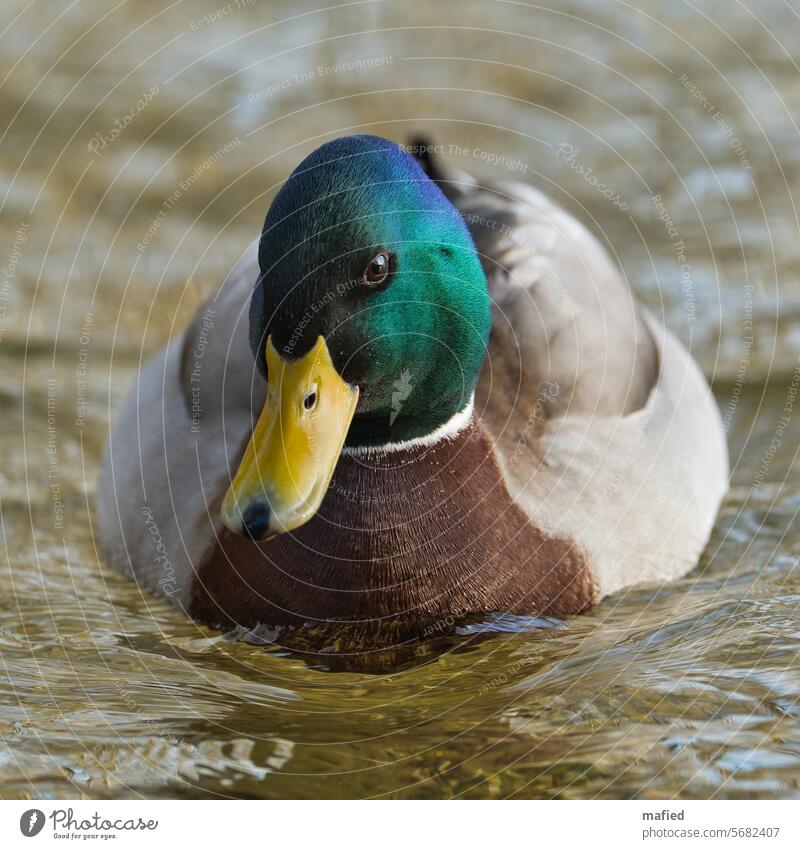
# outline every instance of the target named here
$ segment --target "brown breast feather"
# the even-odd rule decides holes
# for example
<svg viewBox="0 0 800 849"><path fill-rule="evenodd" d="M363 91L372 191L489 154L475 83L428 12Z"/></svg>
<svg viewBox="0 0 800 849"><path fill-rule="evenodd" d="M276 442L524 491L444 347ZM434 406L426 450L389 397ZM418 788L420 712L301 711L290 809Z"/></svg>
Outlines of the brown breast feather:
<svg viewBox="0 0 800 849"><path fill-rule="evenodd" d="M378 624L401 621L427 621L493 611L562 615L577 613L591 605L596 591L585 556L570 541L543 535L509 496L494 457L493 448L481 425L474 419L459 435L425 448L418 447L370 456L341 455L328 493L317 515L295 532L258 544L223 530L205 554L194 581L189 613L199 620L223 626L289 625L330 620Z"/></svg>

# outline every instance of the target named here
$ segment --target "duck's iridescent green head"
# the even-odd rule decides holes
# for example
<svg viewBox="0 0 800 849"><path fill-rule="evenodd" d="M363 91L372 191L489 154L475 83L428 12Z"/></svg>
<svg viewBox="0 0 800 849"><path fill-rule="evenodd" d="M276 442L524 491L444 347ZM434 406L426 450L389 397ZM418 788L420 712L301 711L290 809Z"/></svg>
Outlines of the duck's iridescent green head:
<svg viewBox="0 0 800 849"><path fill-rule="evenodd" d="M461 216L412 158L395 143L372 136L359 135L337 139L320 147L300 164L277 195L267 215L259 248L260 276L250 308L251 345L261 370L296 368L298 363L327 358L339 379L356 393L342 439L349 447L371 447L410 440L434 432L470 404L486 349L491 315L486 280L473 243ZM322 413L316 407L325 400L319 392L310 399L303 395L310 417ZM320 375L298 373L297 378L313 388ZM273 377L268 374L273 405Z"/></svg>

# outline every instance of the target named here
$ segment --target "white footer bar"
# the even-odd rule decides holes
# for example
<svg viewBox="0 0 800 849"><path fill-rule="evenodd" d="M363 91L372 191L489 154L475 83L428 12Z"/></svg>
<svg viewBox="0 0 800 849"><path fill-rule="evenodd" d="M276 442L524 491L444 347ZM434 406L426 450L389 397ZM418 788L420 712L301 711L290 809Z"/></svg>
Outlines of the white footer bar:
<svg viewBox="0 0 800 849"><path fill-rule="evenodd" d="M414 849L434 846L493 847L571 849L575 847L718 847L800 847L800 803L793 801L520 801L493 804L479 801L311 801L54 801L0 801L0 847L75 843L114 846L233 847L251 845L268 847L345 846L349 849Z"/></svg>

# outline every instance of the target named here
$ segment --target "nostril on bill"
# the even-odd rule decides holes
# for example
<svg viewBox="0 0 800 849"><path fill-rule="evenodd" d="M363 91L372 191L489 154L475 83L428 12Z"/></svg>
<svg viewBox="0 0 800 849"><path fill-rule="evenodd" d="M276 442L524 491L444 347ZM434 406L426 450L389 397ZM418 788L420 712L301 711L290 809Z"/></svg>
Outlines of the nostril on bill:
<svg viewBox="0 0 800 849"><path fill-rule="evenodd" d="M256 541L262 540L267 536L269 529L270 510L267 503L260 501L246 508L242 515L243 526L242 529L244 535Z"/></svg>

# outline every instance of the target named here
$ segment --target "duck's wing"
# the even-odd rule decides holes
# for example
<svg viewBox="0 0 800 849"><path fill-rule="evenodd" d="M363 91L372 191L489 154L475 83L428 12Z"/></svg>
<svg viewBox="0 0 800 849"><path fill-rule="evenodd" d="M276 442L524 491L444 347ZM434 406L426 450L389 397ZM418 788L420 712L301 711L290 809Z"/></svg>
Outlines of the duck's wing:
<svg viewBox="0 0 800 849"><path fill-rule="evenodd" d="M106 562L185 606L197 565L221 529L219 505L256 416L263 406L266 386L256 368L248 341L248 306L258 272L256 247L252 247L215 293L202 305L183 334L170 342L141 372L118 413L105 449L97 496L98 539Z"/></svg>
<svg viewBox="0 0 800 849"><path fill-rule="evenodd" d="M633 294L604 249L585 227L533 187L514 181L496 182L480 186L471 178L454 172L439 183L468 224L485 269L493 306L492 344L486 370L524 400L558 384L557 398L545 400L546 415L572 414L617 415L636 411L644 404L656 377L656 350ZM502 368L492 368L491 351L498 351Z"/></svg>
<svg viewBox="0 0 800 849"><path fill-rule="evenodd" d="M641 308L607 253L588 230L535 189L512 181L481 186L466 176L450 175L440 183L467 221L483 259L493 303L493 324L488 356L476 397L476 406L495 443L498 462L514 499L541 529L576 542L587 555L601 596L636 583L669 580L693 568L707 540L728 481L727 448L717 406L698 367L675 337Z"/></svg>

